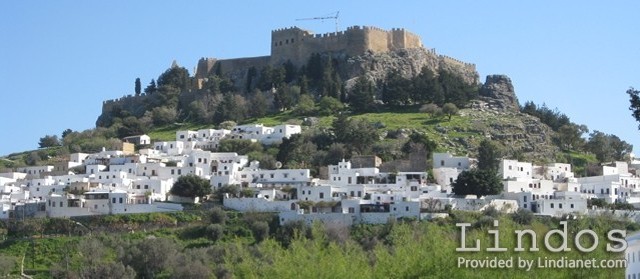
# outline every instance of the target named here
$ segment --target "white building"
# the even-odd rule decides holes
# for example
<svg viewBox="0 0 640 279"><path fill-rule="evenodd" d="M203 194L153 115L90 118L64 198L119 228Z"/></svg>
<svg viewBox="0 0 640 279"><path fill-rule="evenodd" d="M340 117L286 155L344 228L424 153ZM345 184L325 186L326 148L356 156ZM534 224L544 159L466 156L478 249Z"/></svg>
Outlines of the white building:
<svg viewBox="0 0 640 279"><path fill-rule="evenodd" d="M242 139L255 140L264 144L274 144L282 141L283 138L288 138L292 135L301 133L301 126L297 125L280 125L273 127L268 127L261 124L250 124L246 125L239 125L233 128L229 137L231 139Z"/></svg>
<svg viewBox="0 0 640 279"><path fill-rule="evenodd" d="M499 173L503 179L512 180L528 180L532 179L533 175L533 168L531 162L520 162L516 160L511 160L503 159L500 163L499 169Z"/></svg>

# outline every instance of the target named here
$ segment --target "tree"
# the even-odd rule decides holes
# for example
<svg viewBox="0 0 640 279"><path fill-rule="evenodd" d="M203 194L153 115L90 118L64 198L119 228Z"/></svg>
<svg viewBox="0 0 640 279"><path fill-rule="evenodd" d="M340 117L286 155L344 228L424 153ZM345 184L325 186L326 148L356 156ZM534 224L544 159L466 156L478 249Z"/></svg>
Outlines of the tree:
<svg viewBox="0 0 640 279"><path fill-rule="evenodd" d="M474 169L466 170L459 174L457 179L453 184L453 192L457 195L475 195L479 198L484 195L494 195L499 194L502 190L502 183L500 179L496 174L496 172L490 170Z"/></svg>
<svg viewBox="0 0 640 279"><path fill-rule="evenodd" d="M179 251L178 250L178 245L172 240L168 238L146 238L136 243L127 249L126 253L119 255L123 263L124 264L133 267L141 278L155 278L157 274L167 269L174 260Z"/></svg>
<svg viewBox="0 0 640 279"><path fill-rule="evenodd" d="M222 202L225 195L229 193L229 196L234 197L239 194L240 190L239 186L237 185L223 185L215 190L215 195L217 199L221 202Z"/></svg>
<svg viewBox="0 0 640 279"><path fill-rule="evenodd" d="M439 84L443 89L445 98L444 102L451 103L455 104L458 107L465 107L467 103L471 100L476 98L478 94L478 87L468 84L464 81L460 75L441 68L439 72L438 79Z"/></svg>
<svg viewBox="0 0 640 279"><path fill-rule="evenodd" d="M139 96L141 93L141 83L140 78L136 78L135 83L135 89L134 87L135 92L135 96Z"/></svg>
<svg viewBox="0 0 640 279"><path fill-rule="evenodd" d="M636 90L632 87L625 92L629 95L630 99L630 103L629 110L631 110L632 111L632 115L637 122L640 122L640 91ZM640 123L637 128L640 129Z"/></svg>
<svg viewBox="0 0 640 279"><path fill-rule="evenodd" d="M254 93L254 95L250 100L250 105L251 109L248 112L250 117L258 118L266 115L270 107L266 98L262 92L256 89Z"/></svg>
<svg viewBox="0 0 640 279"><path fill-rule="evenodd" d="M584 144L584 140L581 135L588 132L588 128L584 125L577 125L572 123L561 126L558 130L556 137L557 142L560 148L567 150L579 148Z"/></svg>
<svg viewBox="0 0 640 279"><path fill-rule="evenodd" d="M175 109L168 107L164 106L162 107L156 107L151 110L152 114L153 124L157 126L160 126L172 123L176 120L177 114L177 113Z"/></svg>
<svg viewBox="0 0 640 279"><path fill-rule="evenodd" d="M74 132L72 131L74 130L69 129L66 129L62 132L61 137L62 139L66 138L66 136Z"/></svg>
<svg viewBox="0 0 640 279"><path fill-rule="evenodd" d="M187 90L190 84L190 79L189 74L187 69L183 67L171 67L159 76L157 80L157 86L160 87L169 85L174 87L182 91Z"/></svg>
<svg viewBox="0 0 640 279"><path fill-rule="evenodd" d="M376 127L365 119L352 119L340 114L332 123L332 128L337 140L335 141L343 143L348 146L350 150L358 152L360 154L364 154L370 149L373 144L379 140L379 134Z"/></svg>
<svg viewBox="0 0 640 279"><path fill-rule="evenodd" d="M319 113L322 115L333 115L344 109L344 106L337 98L325 96L320 99L318 106L319 106Z"/></svg>
<svg viewBox="0 0 640 279"><path fill-rule="evenodd" d="M171 194L183 197L188 197L193 198L198 197L202 197L211 193L211 188L209 180L200 177L192 174L180 176L173 186L170 191Z"/></svg>
<svg viewBox="0 0 640 279"><path fill-rule="evenodd" d="M211 210L210 215L211 213L210 219L212 224L219 224L224 225L227 219L227 216L225 211L220 207L215 207Z"/></svg>
<svg viewBox="0 0 640 279"><path fill-rule="evenodd" d="M348 98L348 102L350 106L354 111L359 112L365 112L369 111L374 107L374 103L375 95L373 84L364 76L360 76L357 80L351 91L351 93Z"/></svg>
<svg viewBox="0 0 640 279"><path fill-rule="evenodd" d="M408 154L412 151L412 144L416 144L422 146L427 154L427 157L430 158L433 151L435 151L437 147L437 143L430 139L427 134L417 133L413 133L409 136L409 140L404 144L402 148L402 152Z"/></svg>
<svg viewBox="0 0 640 279"><path fill-rule="evenodd" d="M451 120L452 115L453 115L457 114L458 110L458 108L455 104L451 103L445 103L442 108L442 112L447 115L449 120Z"/></svg>
<svg viewBox="0 0 640 279"><path fill-rule="evenodd" d="M304 116L308 116L313 114L315 110L315 103L313 97L308 94L304 94L299 97L298 104L295 106L294 113L298 115Z"/></svg>
<svg viewBox="0 0 640 279"><path fill-rule="evenodd" d="M599 162L608 162L616 160L625 160L632 150L633 146L622 140L618 136L607 134L596 130L591 133L586 146L587 150L595 155Z"/></svg>
<svg viewBox="0 0 640 279"><path fill-rule="evenodd" d="M283 67L285 75L284 76L284 82L289 83L290 83L296 79L297 77L297 69L293 63L289 60L287 60L284 64L283 62Z"/></svg>
<svg viewBox="0 0 640 279"><path fill-rule="evenodd" d="M247 112L247 103L244 97L240 95L229 93L225 93L222 102L218 106L213 116L214 123L220 123L224 121L229 120L239 122L245 119Z"/></svg>
<svg viewBox="0 0 640 279"><path fill-rule="evenodd" d="M256 242L261 242L268 237L269 233L269 226L267 222L265 221L256 221L249 225L250 226L253 233L254 239L255 237Z"/></svg>
<svg viewBox="0 0 640 279"><path fill-rule="evenodd" d="M221 239L224 235L224 228L223 224L215 223L208 226L207 225L206 231L207 229L207 234L211 240L216 241Z"/></svg>
<svg viewBox="0 0 640 279"><path fill-rule="evenodd" d="M411 103L411 93L413 89L412 86L413 86L410 80L402 77L398 71L394 70L387 75L382 94L382 101L387 104L395 106L402 105L407 105Z"/></svg>
<svg viewBox="0 0 640 279"><path fill-rule="evenodd" d="M300 96L300 87L296 86L289 86L285 84L278 88L275 94L274 98L274 102L275 106L278 110L283 111L290 109L294 107L298 101Z"/></svg>
<svg viewBox="0 0 640 279"><path fill-rule="evenodd" d="M501 151L497 144L490 140L484 139L480 144L478 151L478 169L483 170L497 172L500 164Z"/></svg>
<svg viewBox="0 0 640 279"><path fill-rule="evenodd" d="M434 103L440 106L444 104L445 98L443 89L434 73L426 66L422 68L422 69L419 75L418 75L412 79L413 89L411 95L412 101L419 103L429 102Z"/></svg>
<svg viewBox="0 0 640 279"><path fill-rule="evenodd" d="M151 95L157 91L157 87L156 83L154 79L152 79L148 86L144 89L145 94L147 95Z"/></svg>
<svg viewBox="0 0 640 279"><path fill-rule="evenodd" d="M51 147L60 146L60 141L57 135L45 135L44 137L40 138L39 143L39 147L42 148L47 148Z"/></svg>
<svg viewBox="0 0 640 279"><path fill-rule="evenodd" d="M432 117L439 117L443 113L441 108L437 105L433 103L423 105L420 109L420 112L426 113L430 115Z"/></svg>
<svg viewBox="0 0 640 279"><path fill-rule="evenodd" d="M511 216L513 221L522 225L530 225L534 217L534 215L530 210L522 208L520 208Z"/></svg>
<svg viewBox="0 0 640 279"><path fill-rule="evenodd" d="M117 134L118 133L118 138L123 138L129 136L137 135L141 135L145 133L146 129L142 124L139 119L133 116L129 116L129 117L123 119L122 122L122 126L118 128Z"/></svg>

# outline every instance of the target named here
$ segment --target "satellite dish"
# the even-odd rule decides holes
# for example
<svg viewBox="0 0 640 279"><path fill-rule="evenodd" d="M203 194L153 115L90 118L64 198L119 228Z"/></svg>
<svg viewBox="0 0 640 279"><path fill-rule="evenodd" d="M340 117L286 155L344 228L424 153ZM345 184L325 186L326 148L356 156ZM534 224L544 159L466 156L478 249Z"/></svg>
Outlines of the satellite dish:
<svg viewBox="0 0 640 279"><path fill-rule="evenodd" d="M278 160L275 164L276 169L278 169L282 168L282 163L279 161Z"/></svg>

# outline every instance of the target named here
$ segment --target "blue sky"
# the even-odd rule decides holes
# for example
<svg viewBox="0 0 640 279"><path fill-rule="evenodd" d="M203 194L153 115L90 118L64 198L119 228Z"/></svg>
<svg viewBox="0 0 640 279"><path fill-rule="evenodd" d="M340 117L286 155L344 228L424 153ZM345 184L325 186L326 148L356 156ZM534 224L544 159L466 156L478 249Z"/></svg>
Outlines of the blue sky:
<svg viewBox="0 0 640 279"><path fill-rule="evenodd" d="M236 1L225 3L214 1L0 1L0 88L2 119L0 123L0 155L37 148L38 139L47 134L60 134L65 129L82 130L94 127L103 101L133 93L135 78L140 77L144 86L168 68L174 59L191 71L200 57L229 58L268 55L270 50L270 30L294 25L320 33L335 31L334 21L294 21L298 18L324 16L340 10L339 26L370 25L385 28L403 27L421 36L425 47L476 65L483 82L487 74L506 74L511 77L521 104L527 100L557 108L577 123L586 125L591 129L615 134L635 146L640 146L640 133L628 110L628 98L625 92L630 86L640 88L637 66L640 61L640 39L637 20L640 2L629 1L492 1Z"/></svg>

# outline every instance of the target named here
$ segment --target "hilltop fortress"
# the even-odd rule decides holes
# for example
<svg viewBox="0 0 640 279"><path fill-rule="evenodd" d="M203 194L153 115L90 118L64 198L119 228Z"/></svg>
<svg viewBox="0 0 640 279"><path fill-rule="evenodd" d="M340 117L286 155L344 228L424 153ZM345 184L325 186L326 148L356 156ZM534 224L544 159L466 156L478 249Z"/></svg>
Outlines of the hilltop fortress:
<svg viewBox="0 0 640 279"><path fill-rule="evenodd" d="M202 58L198 61L194 74L194 85L180 96L186 104L198 97L197 91L202 88L205 81L214 74L229 77L239 92L245 90L250 73L256 74L266 67L278 67L289 60L296 67L304 66L314 53L331 56L338 65L337 70L347 89L355 83L356 78L363 75L375 82L383 81L389 72L397 71L403 76L408 78L418 75L424 66L437 73L440 68L457 74L470 84L479 84L479 78L475 65L445 55L437 54L435 50L425 48L419 36L401 28L394 28L390 30L367 26L352 26L343 31L319 34L296 27L278 29L271 31L270 55L228 59ZM136 115L143 115L147 96L143 95L139 96L128 95L118 99L103 101L103 116L116 107L132 112Z"/></svg>
<svg viewBox="0 0 640 279"><path fill-rule="evenodd" d="M368 54L376 54L409 49L425 49L419 36L402 28L394 28L389 30L368 26L351 26L344 31L320 34L315 34L311 31L295 27L276 29L271 32L271 50L269 56L229 59L219 60L215 58L201 58L198 62L195 72L196 79L201 80L206 78L216 70L242 79L242 73L251 67L259 69L269 65L274 66L290 61L296 66L303 66L314 53L330 53L335 56L352 57ZM455 64L469 71L475 72L475 65L463 62L453 58L442 55L436 55L435 50L425 50L443 63Z"/></svg>

